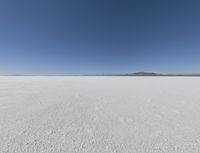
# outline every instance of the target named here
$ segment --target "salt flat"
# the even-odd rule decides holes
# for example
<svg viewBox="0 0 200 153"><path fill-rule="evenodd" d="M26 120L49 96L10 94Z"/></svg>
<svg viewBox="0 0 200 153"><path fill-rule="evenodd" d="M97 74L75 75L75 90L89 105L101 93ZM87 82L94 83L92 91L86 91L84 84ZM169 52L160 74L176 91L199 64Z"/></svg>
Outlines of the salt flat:
<svg viewBox="0 0 200 153"><path fill-rule="evenodd" d="M0 153L200 153L200 78L196 77L52 77L0 77Z"/></svg>

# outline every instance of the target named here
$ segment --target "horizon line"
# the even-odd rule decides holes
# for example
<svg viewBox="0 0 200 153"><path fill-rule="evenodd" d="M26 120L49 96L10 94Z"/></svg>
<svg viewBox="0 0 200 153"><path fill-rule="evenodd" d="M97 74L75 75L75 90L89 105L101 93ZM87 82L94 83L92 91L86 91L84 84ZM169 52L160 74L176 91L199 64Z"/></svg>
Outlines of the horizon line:
<svg viewBox="0 0 200 153"><path fill-rule="evenodd" d="M101 73L94 74L90 73L92 74L8 74L2 75L4 74L0 75L1 76L200 76L200 73L161 73L153 72L139 71L141 72L125 73L113 73L109 74L105 73L105 74L103 73L99 74Z"/></svg>

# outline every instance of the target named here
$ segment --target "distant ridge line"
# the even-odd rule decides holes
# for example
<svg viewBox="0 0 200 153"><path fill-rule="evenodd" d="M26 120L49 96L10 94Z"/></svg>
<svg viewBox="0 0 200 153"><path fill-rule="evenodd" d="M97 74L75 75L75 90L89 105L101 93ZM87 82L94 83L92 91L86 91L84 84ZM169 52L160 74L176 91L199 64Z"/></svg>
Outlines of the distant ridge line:
<svg viewBox="0 0 200 153"><path fill-rule="evenodd" d="M160 73L148 72L138 72L134 73L126 74L129 76L200 76L200 74L164 74Z"/></svg>
<svg viewBox="0 0 200 153"><path fill-rule="evenodd" d="M134 73L120 74L92 74L94 75L89 74L83 75L86 76L200 76L200 74L166 74L151 72L136 72Z"/></svg>

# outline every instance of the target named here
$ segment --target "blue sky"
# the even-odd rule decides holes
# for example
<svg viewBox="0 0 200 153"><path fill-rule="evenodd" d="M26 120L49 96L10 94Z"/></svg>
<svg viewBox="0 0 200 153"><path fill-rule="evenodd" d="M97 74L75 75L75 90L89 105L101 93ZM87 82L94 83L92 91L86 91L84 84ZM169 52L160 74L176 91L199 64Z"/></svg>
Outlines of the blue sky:
<svg viewBox="0 0 200 153"><path fill-rule="evenodd" d="M103 73L126 73L140 71L151 71L165 73L200 73L200 0L101 0L5 0L0 0L0 74L24 74L45 75Z"/></svg>

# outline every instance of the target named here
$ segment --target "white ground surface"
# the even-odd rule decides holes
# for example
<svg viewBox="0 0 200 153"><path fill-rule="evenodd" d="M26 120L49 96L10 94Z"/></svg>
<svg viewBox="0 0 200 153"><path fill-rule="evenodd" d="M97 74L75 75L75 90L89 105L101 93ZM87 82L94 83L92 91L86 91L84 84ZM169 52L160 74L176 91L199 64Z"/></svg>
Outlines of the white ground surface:
<svg viewBox="0 0 200 153"><path fill-rule="evenodd" d="M93 77L0 77L0 153L200 153L200 78L191 77Z"/></svg>

